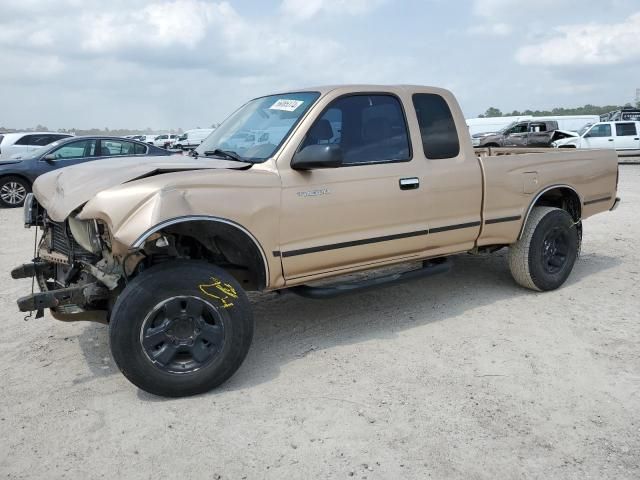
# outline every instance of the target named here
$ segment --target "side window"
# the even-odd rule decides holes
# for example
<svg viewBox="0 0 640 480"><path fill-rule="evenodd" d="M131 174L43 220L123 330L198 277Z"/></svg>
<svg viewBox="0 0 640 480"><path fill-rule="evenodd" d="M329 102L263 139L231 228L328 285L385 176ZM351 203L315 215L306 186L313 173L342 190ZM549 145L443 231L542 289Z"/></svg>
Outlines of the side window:
<svg viewBox="0 0 640 480"><path fill-rule="evenodd" d="M588 137L608 137L612 136L611 128L611 124L598 124L593 127L586 135Z"/></svg>
<svg viewBox="0 0 640 480"><path fill-rule="evenodd" d="M96 140L91 140L81 140L74 142L68 143L51 152L56 158L61 160L78 158L89 157L95 155Z"/></svg>
<svg viewBox="0 0 640 480"><path fill-rule="evenodd" d="M335 99L310 129L301 147L319 144L336 144L341 147L345 165L352 165L410 160L411 156L405 117L399 100L391 95L372 94L374 95L358 94Z"/></svg>
<svg viewBox="0 0 640 480"><path fill-rule="evenodd" d="M420 129L423 147L425 156L430 159L439 159L452 158L458 156L460 151L459 139L453 116L449 107L444 98L436 94L414 94L412 98L416 112Z"/></svg>
<svg viewBox="0 0 640 480"><path fill-rule="evenodd" d="M134 145L134 154L138 155L147 153L147 148L145 145L136 143Z"/></svg>
<svg viewBox="0 0 640 480"><path fill-rule="evenodd" d="M547 124L545 123L532 123L529 128L529 132L534 133L543 132L547 131Z"/></svg>
<svg viewBox="0 0 640 480"><path fill-rule="evenodd" d="M15 145L34 145L35 137L38 137L35 135L25 135L15 142Z"/></svg>
<svg viewBox="0 0 640 480"><path fill-rule="evenodd" d="M135 155L135 146L132 142L113 140L101 140L101 156L108 156L131 155Z"/></svg>
<svg viewBox="0 0 640 480"><path fill-rule="evenodd" d="M43 135L41 139L38 141L38 145L43 145L41 146L47 145L61 139L61 138L65 138L67 137L60 135L50 134L48 135Z"/></svg>
<svg viewBox="0 0 640 480"><path fill-rule="evenodd" d="M617 136L637 136L637 129L635 123L616 123L616 132Z"/></svg>
<svg viewBox="0 0 640 480"><path fill-rule="evenodd" d="M510 133L517 133L515 134L523 133L527 133L529 125L527 123L523 123L517 125L512 128Z"/></svg>

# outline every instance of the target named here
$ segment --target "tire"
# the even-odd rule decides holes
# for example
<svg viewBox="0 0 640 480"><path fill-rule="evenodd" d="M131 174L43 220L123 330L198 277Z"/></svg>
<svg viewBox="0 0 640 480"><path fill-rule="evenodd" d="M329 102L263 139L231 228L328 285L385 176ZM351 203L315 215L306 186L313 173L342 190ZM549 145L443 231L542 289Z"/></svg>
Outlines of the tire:
<svg viewBox="0 0 640 480"><path fill-rule="evenodd" d="M22 178L17 176L7 176L0 179L0 206L7 208L15 208L23 206L27 194L31 192L31 186L29 182Z"/></svg>
<svg viewBox="0 0 640 480"><path fill-rule="evenodd" d="M581 238L579 226L565 210L551 207L534 207L527 220L521 238L514 244L510 246L508 261L511 273L516 282L523 287L538 291L547 291L557 289L565 282L572 270L580 249Z"/></svg>
<svg viewBox="0 0 640 480"><path fill-rule="evenodd" d="M114 360L127 379L140 388L155 395L171 397L189 396L206 392L222 384L237 371L247 354L253 337L254 323L249 301L236 280L221 268L204 262L180 260L159 264L144 271L127 285L117 299L110 318L110 345Z"/></svg>

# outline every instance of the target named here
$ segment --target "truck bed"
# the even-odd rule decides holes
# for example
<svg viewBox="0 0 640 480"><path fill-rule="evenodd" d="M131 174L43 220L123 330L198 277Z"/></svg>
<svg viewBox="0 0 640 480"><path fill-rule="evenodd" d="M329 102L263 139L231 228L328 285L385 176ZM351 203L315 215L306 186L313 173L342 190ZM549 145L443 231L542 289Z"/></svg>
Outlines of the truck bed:
<svg viewBox="0 0 640 480"><path fill-rule="evenodd" d="M476 150L483 173L484 180L483 218L517 218L517 221L491 224L485 224L478 240L478 246L506 244L511 244L519 235L530 206L545 192L556 188L565 188L574 191L579 198L582 219L610 209L615 202L617 182L617 154L612 150L586 150L530 149L486 148Z"/></svg>

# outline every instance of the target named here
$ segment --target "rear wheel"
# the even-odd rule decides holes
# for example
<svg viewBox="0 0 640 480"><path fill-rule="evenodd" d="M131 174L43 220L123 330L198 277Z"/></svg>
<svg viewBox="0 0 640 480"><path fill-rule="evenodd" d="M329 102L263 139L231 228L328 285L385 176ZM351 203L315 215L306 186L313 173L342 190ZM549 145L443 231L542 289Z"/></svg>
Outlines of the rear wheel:
<svg viewBox="0 0 640 480"><path fill-rule="evenodd" d="M203 393L223 383L239 368L249 349L253 334L253 319L248 299L234 278L220 268L204 262L190 261L175 261L161 264L146 270L128 284L117 300L110 319L110 342L114 360L124 375L139 388L156 395L178 397Z"/></svg>
<svg viewBox="0 0 640 480"><path fill-rule="evenodd" d="M511 245L509 253L509 265L513 277L518 284L527 288L540 291L546 291L558 288L565 282L571 272L579 252L580 244L580 234L578 226L573 220L569 213L562 209L549 207L535 207L530 214L521 237L515 244Z"/></svg>
<svg viewBox="0 0 640 480"><path fill-rule="evenodd" d="M20 177L14 176L8 176L0 179L0 205L6 208L14 208L22 206L28 193L32 191L29 182Z"/></svg>

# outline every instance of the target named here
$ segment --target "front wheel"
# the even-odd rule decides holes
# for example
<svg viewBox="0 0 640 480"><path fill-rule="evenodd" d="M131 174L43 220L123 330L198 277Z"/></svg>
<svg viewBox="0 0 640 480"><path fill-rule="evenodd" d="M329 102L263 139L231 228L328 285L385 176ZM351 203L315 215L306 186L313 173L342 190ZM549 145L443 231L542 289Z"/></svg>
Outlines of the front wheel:
<svg viewBox="0 0 640 480"><path fill-rule="evenodd" d="M546 291L559 288L566 280L571 272L578 255L580 247L581 237L578 225L566 211L558 208L548 207L534 207L527 220L521 238L514 244L510 246L509 255L509 264L512 275L516 282L524 287L539 291Z"/></svg>
<svg viewBox="0 0 640 480"><path fill-rule="evenodd" d="M189 396L205 392L220 385L233 375L246 357L253 335L254 323L248 299L235 279L219 267L204 262L192 261L174 261L161 264L144 271L127 285L115 303L110 320L110 341L112 354L116 363L124 375L138 387L152 394L173 397Z"/></svg>
<svg viewBox="0 0 640 480"><path fill-rule="evenodd" d="M29 183L21 177L13 176L7 176L0 179L0 205L6 208L15 208L23 205L27 195L31 191L31 187Z"/></svg>

